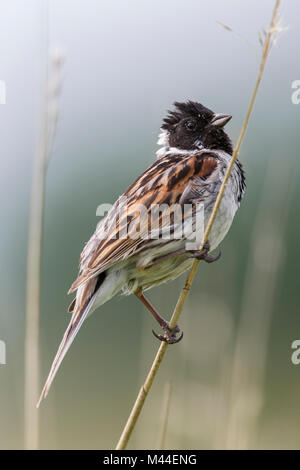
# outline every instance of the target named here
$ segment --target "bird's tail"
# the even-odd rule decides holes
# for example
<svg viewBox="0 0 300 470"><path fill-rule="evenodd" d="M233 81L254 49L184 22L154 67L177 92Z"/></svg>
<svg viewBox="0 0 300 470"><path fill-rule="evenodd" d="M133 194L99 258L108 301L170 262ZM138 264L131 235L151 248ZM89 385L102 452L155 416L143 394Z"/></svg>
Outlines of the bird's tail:
<svg viewBox="0 0 300 470"><path fill-rule="evenodd" d="M55 376L66 354L79 330L82 324L88 315L93 305L94 301L94 297L92 297L83 307L75 310L70 322L66 330L53 362L50 371L38 402L37 405L38 408L42 400L42 399L46 397L48 393Z"/></svg>

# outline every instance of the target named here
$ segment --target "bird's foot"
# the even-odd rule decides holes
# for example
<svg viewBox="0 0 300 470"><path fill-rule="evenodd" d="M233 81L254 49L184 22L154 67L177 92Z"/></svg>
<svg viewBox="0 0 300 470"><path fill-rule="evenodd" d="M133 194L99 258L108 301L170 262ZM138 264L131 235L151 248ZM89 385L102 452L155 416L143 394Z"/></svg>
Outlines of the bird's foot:
<svg viewBox="0 0 300 470"><path fill-rule="evenodd" d="M203 246L201 250L189 250L188 253L189 253L188 257L193 258L195 258L199 260L203 260L208 263L212 263L220 259L221 255L221 251L216 255L211 255L209 254L210 248L210 244L208 240Z"/></svg>
<svg viewBox="0 0 300 470"><path fill-rule="evenodd" d="M153 329L152 331L155 337L161 341L167 342L169 344L173 344L177 343L181 340L183 336L183 332L182 331L179 337L177 336L180 331L180 329L178 325L172 328L170 328L168 323L166 321L166 324L162 326L163 330L164 330L164 334L157 334Z"/></svg>

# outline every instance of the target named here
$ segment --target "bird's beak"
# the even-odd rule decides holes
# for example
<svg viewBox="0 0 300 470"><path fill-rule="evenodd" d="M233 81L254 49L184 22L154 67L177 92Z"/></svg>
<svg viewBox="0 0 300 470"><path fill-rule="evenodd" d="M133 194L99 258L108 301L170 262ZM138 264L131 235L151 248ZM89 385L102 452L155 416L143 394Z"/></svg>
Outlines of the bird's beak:
<svg viewBox="0 0 300 470"><path fill-rule="evenodd" d="M226 125L230 120L232 117L231 115L223 114L214 114L214 115L210 123L212 126L217 127L222 127Z"/></svg>

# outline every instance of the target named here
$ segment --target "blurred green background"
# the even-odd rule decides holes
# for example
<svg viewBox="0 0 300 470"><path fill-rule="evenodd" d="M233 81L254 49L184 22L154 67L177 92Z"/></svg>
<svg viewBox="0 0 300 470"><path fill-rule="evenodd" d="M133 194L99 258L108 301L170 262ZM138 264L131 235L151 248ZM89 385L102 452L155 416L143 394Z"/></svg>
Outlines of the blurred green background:
<svg viewBox="0 0 300 470"><path fill-rule="evenodd" d="M164 114L175 100L196 99L216 111L234 115L227 130L235 143L242 123L257 74L260 55L259 33L269 23L274 0L218 0L112 1L80 0L26 1L0 1L0 79L6 82L6 105L0 105L1 137L1 219L0 338L7 346L7 365L0 365L0 448L24 448L24 353L26 258L32 165L39 125L40 84L47 57L47 48L59 50L65 57L57 130L47 176L42 268L42 294L40 336L41 387L69 319L67 290L77 274L79 254L97 224L96 207L103 202L113 202L155 158L157 134ZM299 58L299 0L282 1L283 26L289 27L276 44L271 54L240 155L247 174L247 192L230 232L223 243L221 261L212 265L201 264L180 324L185 336L180 344L170 347L128 448L155 448L161 424L165 383L172 383L169 422L165 446L170 449L253 448L300 448L300 367L291 363L291 342L300 338L299 291L299 141L300 105L291 104L292 82L300 79ZM153 320L135 297L117 297L99 309L84 325L61 367L48 398L40 408L40 448L114 448L135 398L155 355L159 343L152 335ZM184 277L149 292L149 297L165 316L169 318L184 281ZM235 32L226 31L217 22L229 25Z"/></svg>

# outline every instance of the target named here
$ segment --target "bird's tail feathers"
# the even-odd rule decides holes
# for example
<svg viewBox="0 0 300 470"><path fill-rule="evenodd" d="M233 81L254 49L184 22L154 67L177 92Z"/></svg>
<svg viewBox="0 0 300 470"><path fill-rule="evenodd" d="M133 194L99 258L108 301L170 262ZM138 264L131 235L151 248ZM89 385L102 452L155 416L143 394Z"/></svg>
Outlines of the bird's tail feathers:
<svg viewBox="0 0 300 470"><path fill-rule="evenodd" d="M88 315L93 305L94 301L94 297L92 297L84 306L74 311L72 318L66 330L57 352L53 362L48 376L40 397L37 404L37 408L38 408L42 400L46 397L48 393L55 376L65 356L80 328L84 321Z"/></svg>

